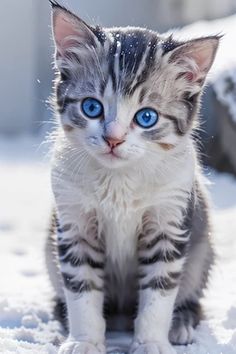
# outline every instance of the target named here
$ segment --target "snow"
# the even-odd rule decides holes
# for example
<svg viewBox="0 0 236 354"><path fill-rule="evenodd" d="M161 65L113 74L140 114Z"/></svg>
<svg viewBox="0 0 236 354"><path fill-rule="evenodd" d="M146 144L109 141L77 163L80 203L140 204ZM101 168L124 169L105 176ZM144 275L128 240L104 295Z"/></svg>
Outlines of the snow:
<svg viewBox="0 0 236 354"><path fill-rule="evenodd" d="M54 319L52 311L52 292L45 267L44 260L44 246L52 201L48 157L44 158L43 147L38 148L41 139L31 138L25 138L18 140L0 140L0 277L1 281L0 294L0 353L34 354L39 353L52 354L57 352L58 344L64 339L61 324ZM209 289L203 302L208 318L197 327L195 343L186 347L177 347L177 354L236 354L236 180L231 176L210 171L206 174L212 183L209 187L213 202L213 215L214 237L218 258L212 275ZM179 38L189 38L220 33L224 34L210 76L209 80L213 85L218 99L227 106L232 117L236 121L236 64L234 47L236 28L236 15L227 18L213 21L202 21L186 27L178 31ZM127 333L120 334L111 333L108 340L109 352L126 352L131 339Z"/></svg>
<svg viewBox="0 0 236 354"><path fill-rule="evenodd" d="M50 185L49 164L47 158L42 158L41 149L37 149L38 140L32 139L25 139L10 141L0 139L0 174L1 178L0 189L0 275L1 282L0 297L0 353L9 354L15 353L24 354L46 353L51 354L56 353L58 344L63 340L63 333L61 325L53 318L52 309L52 292L45 268L43 251L52 200ZM214 238L218 255L218 260L212 275L210 287L206 294L204 305L207 311L207 319L201 323L196 332L196 343L187 347L177 347L177 354L236 354L236 217L236 181L232 176L216 173L210 170L207 174L211 182L210 189L214 205L213 219L214 231ZM108 336L109 352L125 352L131 339L128 334L119 334L113 333Z"/></svg>
<svg viewBox="0 0 236 354"><path fill-rule="evenodd" d="M236 23L236 15L232 15L232 16L212 21L200 21L185 27L176 32L179 39L189 39L193 37L197 37L218 34L223 35L213 66L210 72L209 82L213 84L218 100L228 108L234 122L236 123L236 61L234 43L235 43Z"/></svg>

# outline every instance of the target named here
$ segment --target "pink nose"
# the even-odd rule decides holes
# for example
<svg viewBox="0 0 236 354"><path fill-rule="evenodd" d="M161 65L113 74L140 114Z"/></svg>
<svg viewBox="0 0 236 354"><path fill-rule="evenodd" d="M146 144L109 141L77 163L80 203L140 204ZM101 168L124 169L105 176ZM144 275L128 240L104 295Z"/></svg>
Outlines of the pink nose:
<svg viewBox="0 0 236 354"><path fill-rule="evenodd" d="M118 138L111 137L107 136L103 136L103 138L106 142L110 148L114 148L119 145L123 143L125 141L124 137Z"/></svg>

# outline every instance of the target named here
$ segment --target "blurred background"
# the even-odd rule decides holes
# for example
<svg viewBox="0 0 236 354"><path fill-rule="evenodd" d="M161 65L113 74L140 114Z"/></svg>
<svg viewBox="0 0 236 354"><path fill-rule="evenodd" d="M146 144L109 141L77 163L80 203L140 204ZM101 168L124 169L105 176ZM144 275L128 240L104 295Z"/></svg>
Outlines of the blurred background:
<svg viewBox="0 0 236 354"><path fill-rule="evenodd" d="M103 0L60 0L61 4L71 9L81 17L93 24L97 23L106 26L132 25L145 26L161 32L174 28L180 29L179 33L187 38L203 34L224 33L225 36L212 71L213 73L203 99L202 120L202 126L206 133L202 133L204 156L204 160L211 165L220 170L236 173L236 159L233 155L236 147L235 142L235 118L236 114L235 101L236 97L235 78L236 63L234 51L234 45L236 33L236 17L232 16L236 11L236 0L230 0L144 0L121 0L117 1ZM50 24L50 7L47 0L1 0L0 23L0 41L1 45L0 68L0 91L1 95L0 116L0 137L5 136L11 138L24 134L44 135L51 127L52 114L48 106L47 100L51 92L53 73L52 69L53 47ZM197 21L197 24L183 27Z"/></svg>
<svg viewBox="0 0 236 354"><path fill-rule="evenodd" d="M0 353L49 354L56 354L58 345L63 339L63 330L53 315L52 299L53 295L44 261L44 251L53 200L50 188L50 164L48 154L50 144L44 144L45 137L53 128L53 114L47 102L51 92L53 77L53 45L50 21L50 6L47 0L1 0L0 17L0 228ZM211 279L211 286L204 301L208 317L197 329L197 343L187 347L179 348L178 353L236 354L236 217L236 49L236 0L86 0L57 0L90 23L106 26L117 26L130 25L145 26L163 33L175 28L175 37L185 39L219 33L224 34L202 100L200 139L203 161L205 165L204 172L211 184L209 188L214 207L212 212L215 249L217 253L217 260Z"/></svg>

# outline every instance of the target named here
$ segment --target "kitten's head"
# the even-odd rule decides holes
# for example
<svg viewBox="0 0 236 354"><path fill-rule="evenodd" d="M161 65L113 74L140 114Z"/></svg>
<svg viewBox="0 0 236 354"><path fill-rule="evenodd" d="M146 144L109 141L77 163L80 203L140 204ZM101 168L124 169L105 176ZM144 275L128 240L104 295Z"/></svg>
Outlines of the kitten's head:
<svg viewBox="0 0 236 354"><path fill-rule="evenodd" d="M118 167L136 161L141 158L149 158L153 154L162 156L179 144L191 131L196 115L199 103L199 96L207 74L212 64L218 46L219 36L214 36L182 42L175 41L172 37L164 37L152 31L146 29L129 27L125 28L95 28L87 24L75 15L53 1L53 31L56 48L56 64L59 74L56 90L57 108L66 137L74 147L85 150L102 164L110 168Z"/></svg>

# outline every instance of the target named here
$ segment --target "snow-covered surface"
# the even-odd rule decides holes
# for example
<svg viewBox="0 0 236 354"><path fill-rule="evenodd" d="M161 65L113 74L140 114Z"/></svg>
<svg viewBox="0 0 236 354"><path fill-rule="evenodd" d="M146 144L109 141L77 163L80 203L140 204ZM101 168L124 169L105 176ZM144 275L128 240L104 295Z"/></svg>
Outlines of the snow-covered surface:
<svg viewBox="0 0 236 354"><path fill-rule="evenodd" d="M213 85L218 99L222 103L227 106L232 118L236 122L236 53L234 45L235 45L236 27L236 15L232 15L232 16L212 21L200 21L185 27L177 32L178 37L183 39L209 35L222 34L223 36L220 42L220 45L212 68L210 73L209 80Z"/></svg>
<svg viewBox="0 0 236 354"><path fill-rule="evenodd" d="M0 140L0 280L0 353L8 354L12 353L27 354L45 353L52 354L57 352L57 345L63 338L62 328L58 322L53 318L51 300L52 293L45 268L43 251L52 200L50 185L49 167L47 159L40 157L40 151L36 152L37 141L26 139L11 142ZM209 171L208 176L212 182L210 188L214 206L213 220L214 230L214 238L218 255L218 260L212 275L210 288L204 301L208 319L200 324L196 333L196 343L186 347L177 347L178 354L236 354L236 180L228 175L220 175ZM126 351L130 338L127 334L111 334L109 341L109 351Z"/></svg>

